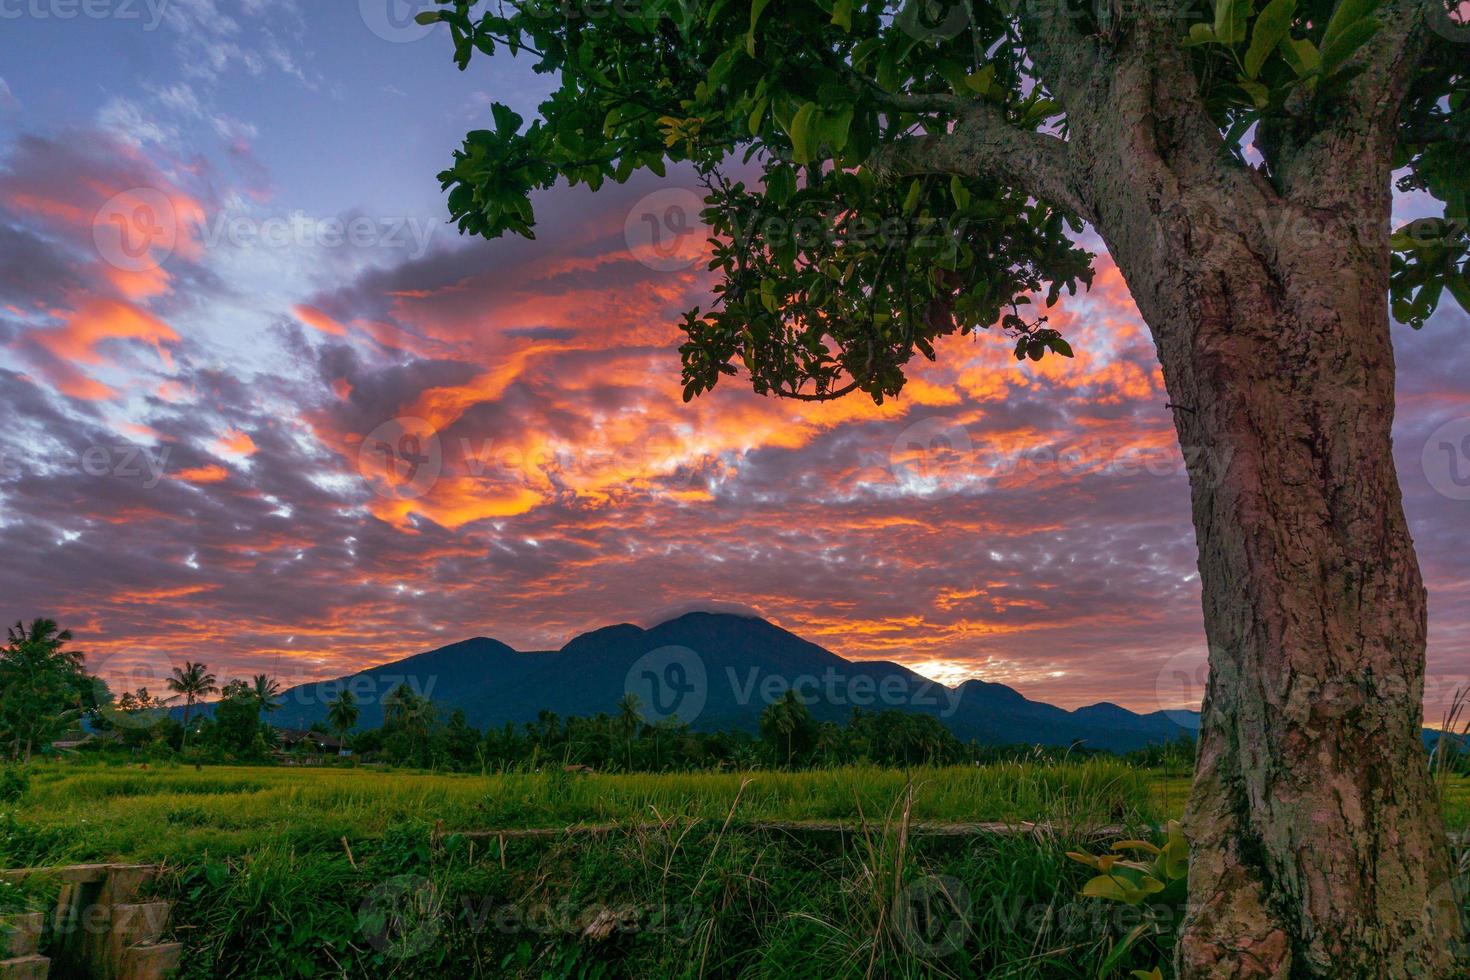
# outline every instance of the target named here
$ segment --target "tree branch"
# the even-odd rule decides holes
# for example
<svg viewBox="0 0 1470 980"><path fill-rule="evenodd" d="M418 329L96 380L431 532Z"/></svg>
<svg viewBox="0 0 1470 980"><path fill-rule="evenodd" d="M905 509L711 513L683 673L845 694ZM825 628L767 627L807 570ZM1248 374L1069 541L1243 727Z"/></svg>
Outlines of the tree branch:
<svg viewBox="0 0 1470 980"><path fill-rule="evenodd" d="M1022 41L1033 66L1049 92L1070 109L1089 84L1100 57L1097 39L1082 34L1077 25L1077 12L1064 0L1019 0L1016 14Z"/></svg>
<svg viewBox="0 0 1470 980"><path fill-rule="evenodd" d="M1080 191L1067 143L1058 137L1012 126L999 109L987 103L970 100L950 131L910 137L877 150L868 163L880 177L898 177L931 174L956 174L969 177L986 176L1013 183L1035 198L1090 221L1096 218Z"/></svg>
<svg viewBox="0 0 1470 980"><path fill-rule="evenodd" d="M1361 66L1362 72L1353 81L1348 98L1347 112L1387 131L1384 135L1393 138L1392 131L1416 67L1427 49L1430 39L1428 17L1433 5L1440 4L1443 0L1387 0L1375 14L1382 26L1354 56L1348 66Z"/></svg>

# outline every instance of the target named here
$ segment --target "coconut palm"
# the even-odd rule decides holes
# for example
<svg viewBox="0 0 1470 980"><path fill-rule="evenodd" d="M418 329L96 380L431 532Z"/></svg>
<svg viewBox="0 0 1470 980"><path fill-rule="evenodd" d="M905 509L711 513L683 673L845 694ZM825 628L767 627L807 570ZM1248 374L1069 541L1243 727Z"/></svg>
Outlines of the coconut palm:
<svg viewBox="0 0 1470 980"><path fill-rule="evenodd" d="M628 760L628 767L631 772L633 767L632 754L632 747L633 737L643 723L640 707L640 700L636 694L628 691L618 703L619 713L618 717L624 736Z"/></svg>
<svg viewBox="0 0 1470 980"><path fill-rule="evenodd" d="M167 682L169 689L185 697L184 724L184 740L188 741L189 723L193 705L199 699L218 690L215 675L208 672L207 665L202 663L186 661L183 668L173 667L173 675Z"/></svg>
<svg viewBox="0 0 1470 980"><path fill-rule="evenodd" d="M282 705L277 699L280 692L280 683L264 674L258 674L253 677L251 689L252 695L262 713L269 714L279 709Z"/></svg>
<svg viewBox="0 0 1470 980"><path fill-rule="evenodd" d="M0 651L0 736L10 743L12 757L29 761L34 748L46 746L80 718L82 711L96 706L95 682L83 671L84 656L78 651L64 649L72 634L49 619L37 618L28 626L19 621L8 630L8 643Z"/></svg>
<svg viewBox="0 0 1470 980"><path fill-rule="evenodd" d="M359 717L359 711L355 697L350 689L344 689L335 698L328 702L328 721L345 745L346 733L355 726Z"/></svg>

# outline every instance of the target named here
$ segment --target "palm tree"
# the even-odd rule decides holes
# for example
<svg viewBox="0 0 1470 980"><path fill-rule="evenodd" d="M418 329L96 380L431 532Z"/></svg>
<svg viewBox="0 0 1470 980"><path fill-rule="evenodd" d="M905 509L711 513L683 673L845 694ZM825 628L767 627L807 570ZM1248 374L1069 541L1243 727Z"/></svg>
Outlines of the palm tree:
<svg viewBox="0 0 1470 980"><path fill-rule="evenodd" d="M345 745L346 733L356 725L359 717L359 710L354 696L351 690L344 688L335 698L328 702L328 722L337 733Z"/></svg>
<svg viewBox="0 0 1470 980"><path fill-rule="evenodd" d="M206 664L186 661L183 668L173 667L173 675L167 682L169 689L184 696L186 700L183 723L185 744L189 733L189 723L193 705L197 699L218 690L215 675L209 673Z"/></svg>
<svg viewBox="0 0 1470 980"><path fill-rule="evenodd" d="M276 680L264 674L258 674L253 677L251 693L262 713L268 714L280 709L281 703L277 700L280 690L280 685Z"/></svg>
<svg viewBox="0 0 1470 980"><path fill-rule="evenodd" d="M618 702L619 714L619 720L623 731L627 752L629 771L633 769L632 754L632 745L633 735L641 725L643 721L640 709L640 702L638 697L635 693L629 692Z"/></svg>
<svg viewBox="0 0 1470 980"><path fill-rule="evenodd" d="M28 762L34 747L47 745L81 717L82 712L97 706L93 682L84 671L84 655L78 651L64 649L73 636L50 619L36 618L28 627L19 621L9 629L7 646L0 648L0 736L11 742L12 756Z"/></svg>

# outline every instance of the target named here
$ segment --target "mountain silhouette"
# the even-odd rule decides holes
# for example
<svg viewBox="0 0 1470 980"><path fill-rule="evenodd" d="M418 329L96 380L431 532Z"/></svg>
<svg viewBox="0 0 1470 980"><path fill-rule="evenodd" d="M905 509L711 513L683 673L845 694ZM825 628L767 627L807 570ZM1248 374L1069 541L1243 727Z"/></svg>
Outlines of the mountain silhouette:
<svg viewBox="0 0 1470 980"><path fill-rule="evenodd" d="M1083 745L1120 752L1177 738L1198 728L1197 713L1180 711L1139 714L1108 702L1071 711L1028 699L1005 685L970 679L953 689L887 661L850 661L757 617L694 611L648 629L622 623L578 635L558 651L521 652L491 638L473 638L330 681L293 687L281 695L282 706L269 720L281 727L302 728L326 720L328 702L345 688L352 690L360 706L359 729L382 724L382 699L400 683L432 701L444 713L460 708L477 728L530 721L544 710L566 717L617 713L625 693L636 693L645 721L683 721L700 730L755 729L763 709L793 687L818 720L845 721L854 709L915 711L935 715L962 739L991 744Z"/></svg>

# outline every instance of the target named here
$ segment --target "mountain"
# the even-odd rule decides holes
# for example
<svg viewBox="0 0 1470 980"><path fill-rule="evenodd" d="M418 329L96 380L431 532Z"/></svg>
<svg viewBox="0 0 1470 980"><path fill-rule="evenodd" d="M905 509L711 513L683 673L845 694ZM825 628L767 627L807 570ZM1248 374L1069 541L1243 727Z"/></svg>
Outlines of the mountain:
<svg viewBox="0 0 1470 980"><path fill-rule="evenodd" d="M531 721L544 709L564 716L615 713L626 692L638 694L641 712L650 723L673 717L701 729L756 728L761 710L793 686L819 720L845 721L854 707L876 712L890 708L934 714L961 738L992 744L1068 745L1079 741L1090 747L1121 751L1176 738L1197 728L1197 715L1187 712L1136 713L1107 702L1071 711L1028 699L1005 685L972 680L951 689L892 662L849 661L760 618L696 611L647 629L623 623L577 636L558 651L521 652L490 638L474 638L331 681L288 689L270 722L281 727L304 728L327 717L327 704L344 686L353 690L360 707L360 728L381 725L383 696L402 683L447 711L459 708L476 727Z"/></svg>

